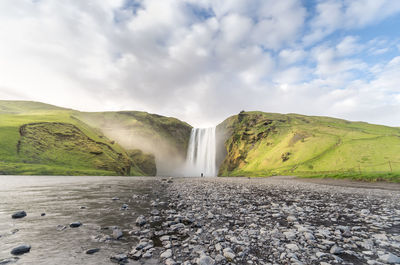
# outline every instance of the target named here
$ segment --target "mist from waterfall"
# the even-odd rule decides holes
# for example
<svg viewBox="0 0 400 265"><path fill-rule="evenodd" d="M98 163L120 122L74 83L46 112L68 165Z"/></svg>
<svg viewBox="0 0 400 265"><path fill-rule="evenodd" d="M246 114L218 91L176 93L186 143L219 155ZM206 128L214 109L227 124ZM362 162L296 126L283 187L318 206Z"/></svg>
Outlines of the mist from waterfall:
<svg viewBox="0 0 400 265"><path fill-rule="evenodd" d="M215 126L210 128L193 128L191 132L187 154L186 164L185 169L185 175L194 177L203 175L209 177L213 177L217 175L216 162L216 130Z"/></svg>

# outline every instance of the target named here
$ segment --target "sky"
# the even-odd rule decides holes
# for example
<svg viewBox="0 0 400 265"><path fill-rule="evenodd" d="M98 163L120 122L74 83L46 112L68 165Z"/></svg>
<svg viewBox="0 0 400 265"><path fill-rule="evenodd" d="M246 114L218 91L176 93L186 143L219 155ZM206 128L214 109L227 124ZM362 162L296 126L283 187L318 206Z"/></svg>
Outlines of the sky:
<svg viewBox="0 0 400 265"><path fill-rule="evenodd" d="M178 118L198 127L214 126L229 116L242 111L259 110L268 112L291 113L328 116L400 127L400 1L394 0L184 0L68 0L0 0L0 99L19 100L33 100L85 111L140 110Z"/></svg>

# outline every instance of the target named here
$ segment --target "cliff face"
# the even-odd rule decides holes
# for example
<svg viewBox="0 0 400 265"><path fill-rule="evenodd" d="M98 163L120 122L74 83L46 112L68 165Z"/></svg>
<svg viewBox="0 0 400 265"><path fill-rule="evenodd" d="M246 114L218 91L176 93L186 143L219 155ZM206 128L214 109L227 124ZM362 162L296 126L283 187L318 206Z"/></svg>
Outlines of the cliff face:
<svg viewBox="0 0 400 265"><path fill-rule="evenodd" d="M186 123L174 118L151 114L145 112L129 111L121 112L85 113L80 113L77 117L86 123L100 131L110 139L114 140L122 146L125 150L131 151L139 149L143 152L151 155L155 157L148 156L149 159L155 159L157 167L157 175L170 175L179 174L186 157L187 148L191 130L192 127ZM147 160L147 164L153 163Z"/></svg>
<svg viewBox="0 0 400 265"><path fill-rule="evenodd" d="M292 114L278 114L258 112L241 112L240 114L230 117L217 127L218 134L222 140L218 148L220 155L218 163L220 161L219 176L261 176L281 174L290 175L352 171L357 172L368 172L400 170L400 154L399 150L400 142L400 130L396 128L369 124L360 122L351 122L343 120L325 117L315 117Z"/></svg>

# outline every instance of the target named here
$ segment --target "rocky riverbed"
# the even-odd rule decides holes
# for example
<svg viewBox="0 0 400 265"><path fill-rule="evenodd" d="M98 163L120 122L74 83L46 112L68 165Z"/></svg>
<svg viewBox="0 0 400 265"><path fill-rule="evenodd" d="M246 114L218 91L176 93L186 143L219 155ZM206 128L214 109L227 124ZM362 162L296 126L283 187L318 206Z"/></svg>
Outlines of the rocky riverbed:
<svg viewBox="0 0 400 265"><path fill-rule="evenodd" d="M148 185L151 189L139 193L135 191L112 189L106 195L105 204L97 204L95 211L119 216L111 220L113 225L93 227L98 220L90 219L91 227L84 223L75 229L66 226L52 227L66 237L77 230L74 236L75 244L81 244L79 255L79 264L104 264L113 262L119 264L249 264L400 264L400 193L398 184L388 184L385 189L371 185L359 187L349 182L332 183L321 181L317 183L285 177L274 177L262 179L232 178L161 178L139 179L141 187ZM32 248L27 257L40 249L39 245L32 244ZM67 260L63 263L60 258L58 264L78 264ZM80 209L80 211L92 209L94 205L89 205L88 209ZM26 215L20 222L29 217L29 210ZM55 238L51 241L55 244L59 241ZM131 180L129 185L135 185L135 181ZM141 204L142 210L137 209Z"/></svg>

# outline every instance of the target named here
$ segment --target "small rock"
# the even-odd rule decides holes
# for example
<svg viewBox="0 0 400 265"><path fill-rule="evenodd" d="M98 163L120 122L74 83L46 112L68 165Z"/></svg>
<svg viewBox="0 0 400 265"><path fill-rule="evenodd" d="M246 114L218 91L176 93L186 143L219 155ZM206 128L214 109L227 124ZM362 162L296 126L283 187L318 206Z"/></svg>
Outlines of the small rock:
<svg viewBox="0 0 400 265"><path fill-rule="evenodd" d="M400 264L400 257L397 256L391 253L390 253L383 255L379 256L379 259L383 261L384 262L391 264Z"/></svg>
<svg viewBox="0 0 400 265"><path fill-rule="evenodd" d="M150 212L152 213L150 214L156 216L160 214L160 211L156 209L154 209Z"/></svg>
<svg viewBox="0 0 400 265"><path fill-rule="evenodd" d="M228 248L226 248L223 250L223 254L225 258L229 261L233 261L233 259L234 259L236 255L233 253L232 249Z"/></svg>
<svg viewBox="0 0 400 265"><path fill-rule="evenodd" d="M204 256L201 256L198 262L198 265L214 265L215 263L215 261L210 257L206 255L202 255Z"/></svg>
<svg viewBox="0 0 400 265"><path fill-rule="evenodd" d="M292 251L298 251L299 249L297 245L298 244L286 244L286 248Z"/></svg>
<svg viewBox="0 0 400 265"><path fill-rule="evenodd" d="M144 216L142 215L140 215L136 220L136 225L141 226L145 225L147 222Z"/></svg>
<svg viewBox="0 0 400 265"><path fill-rule="evenodd" d="M121 210L126 210L130 207L126 204L123 204L120 209Z"/></svg>
<svg viewBox="0 0 400 265"><path fill-rule="evenodd" d="M339 247L336 245L335 245L331 247L330 252L332 254L339 254L343 253L343 248Z"/></svg>
<svg viewBox="0 0 400 265"><path fill-rule="evenodd" d="M100 248L95 248L91 249L89 249L84 253L91 255L100 251Z"/></svg>
<svg viewBox="0 0 400 265"><path fill-rule="evenodd" d="M58 231L62 231L66 229L67 227L64 225L57 225L57 229Z"/></svg>
<svg viewBox="0 0 400 265"><path fill-rule="evenodd" d="M21 255L25 253L30 252L31 246L29 245L27 245L23 244L25 245L21 245L13 249L12 248L11 254L16 255Z"/></svg>
<svg viewBox="0 0 400 265"><path fill-rule="evenodd" d="M146 251L148 252L144 253L142 257L145 258L151 258L152 256L152 252L150 251Z"/></svg>
<svg viewBox="0 0 400 265"><path fill-rule="evenodd" d="M218 254L215 256L215 260L217 264L219 264L226 259L225 258L225 257L219 254Z"/></svg>
<svg viewBox="0 0 400 265"><path fill-rule="evenodd" d="M113 201L120 200L118 197L113 197L112 199Z"/></svg>
<svg viewBox="0 0 400 265"><path fill-rule="evenodd" d="M123 232L119 229L114 229L113 232L112 237L113 235L113 238L117 240L121 238L123 236Z"/></svg>
<svg viewBox="0 0 400 265"><path fill-rule="evenodd" d="M76 228L81 226L82 224L82 223L78 221L79 222L74 222L69 225L71 228Z"/></svg>
<svg viewBox="0 0 400 265"><path fill-rule="evenodd" d="M13 214L12 213L12 218L15 219L23 218L23 217L27 216L26 212L24 211L19 211L17 212Z"/></svg>
<svg viewBox="0 0 400 265"><path fill-rule="evenodd" d="M110 258L111 261L117 263L126 263L128 258L126 254L119 254L115 255L112 255Z"/></svg>
<svg viewBox="0 0 400 265"><path fill-rule="evenodd" d="M170 258L171 256L172 258L172 253L171 249L169 249L167 250L159 255L161 256L159 257L166 259Z"/></svg>
<svg viewBox="0 0 400 265"><path fill-rule="evenodd" d="M166 235L161 237L160 236L160 241L164 242L165 241L169 241L170 240L170 236Z"/></svg>
<svg viewBox="0 0 400 265"><path fill-rule="evenodd" d="M169 258L165 261L165 265L175 265L176 263L173 259Z"/></svg>
<svg viewBox="0 0 400 265"><path fill-rule="evenodd" d="M138 250L134 251L128 256L134 260L139 260L142 256L143 253L142 250Z"/></svg>

